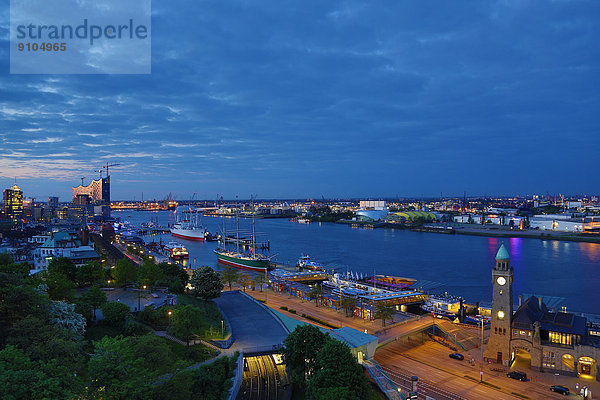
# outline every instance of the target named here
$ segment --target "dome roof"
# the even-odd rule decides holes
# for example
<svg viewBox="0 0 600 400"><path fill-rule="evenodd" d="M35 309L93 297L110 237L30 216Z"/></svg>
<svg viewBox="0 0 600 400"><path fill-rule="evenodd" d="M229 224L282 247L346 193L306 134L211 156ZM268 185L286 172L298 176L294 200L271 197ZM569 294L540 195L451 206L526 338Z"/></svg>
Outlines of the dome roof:
<svg viewBox="0 0 600 400"><path fill-rule="evenodd" d="M503 243L502 243L496 255L496 260L509 260L510 258L510 256Z"/></svg>

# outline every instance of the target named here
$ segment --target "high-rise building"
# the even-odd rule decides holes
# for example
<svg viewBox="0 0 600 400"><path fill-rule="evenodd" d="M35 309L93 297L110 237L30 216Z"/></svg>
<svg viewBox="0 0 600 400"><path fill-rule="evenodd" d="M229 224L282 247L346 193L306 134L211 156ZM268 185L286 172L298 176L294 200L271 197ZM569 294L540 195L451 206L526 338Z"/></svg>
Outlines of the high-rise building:
<svg viewBox="0 0 600 400"><path fill-rule="evenodd" d="M72 188L72 195L73 203L77 202L78 195L88 195L92 203L99 205L110 205L110 176L105 178L101 178L98 180L92 180L90 184L86 186L80 185Z"/></svg>
<svg viewBox="0 0 600 400"><path fill-rule="evenodd" d="M22 221L23 215L23 193L16 183L10 189L6 189L3 191L4 213L6 217L12 220L16 223Z"/></svg>

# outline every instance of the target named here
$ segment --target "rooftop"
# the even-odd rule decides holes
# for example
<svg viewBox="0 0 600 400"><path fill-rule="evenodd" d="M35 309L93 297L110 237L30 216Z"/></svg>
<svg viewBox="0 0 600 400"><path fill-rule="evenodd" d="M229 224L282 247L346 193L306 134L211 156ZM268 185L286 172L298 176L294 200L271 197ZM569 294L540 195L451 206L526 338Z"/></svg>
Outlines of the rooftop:
<svg viewBox="0 0 600 400"><path fill-rule="evenodd" d="M509 260L510 258L510 256L503 243L502 243L496 255L496 260Z"/></svg>
<svg viewBox="0 0 600 400"><path fill-rule="evenodd" d="M354 348L362 346L370 343L374 341L378 341L378 337L353 329L349 327L341 327L343 328L334 329L329 333L337 339L347 344L349 347Z"/></svg>

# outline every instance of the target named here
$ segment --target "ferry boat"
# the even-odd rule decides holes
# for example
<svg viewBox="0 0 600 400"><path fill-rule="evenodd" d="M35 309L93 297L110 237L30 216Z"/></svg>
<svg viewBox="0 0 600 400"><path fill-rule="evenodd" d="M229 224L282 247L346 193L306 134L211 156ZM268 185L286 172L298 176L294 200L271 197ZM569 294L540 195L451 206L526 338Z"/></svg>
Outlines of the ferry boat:
<svg viewBox="0 0 600 400"><path fill-rule="evenodd" d="M420 305L422 310L433 314L439 318L445 317L451 319L456 318L460 309L461 298L457 296L443 295L431 295L424 304Z"/></svg>
<svg viewBox="0 0 600 400"><path fill-rule="evenodd" d="M166 255L176 261L177 261L189 258L189 254L186 248L182 244L175 242L169 242L164 246L165 254Z"/></svg>
<svg viewBox="0 0 600 400"><path fill-rule="evenodd" d="M271 268L271 262L269 258L261 254L257 254L253 252L249 255L223 249L215 249L214 251L217 257L218 262L227 265L246 269L263 273Z"/></svg>
<svg viewBox="0 0 600 400"><path fill-rule="evenodd" d="M197 241L205 241L207 233L206 229L199 224L198 217L198 211L188 211L183 214L189 214L186 218L179 221L172 226L170 230L172 236L188 240Z"/></svg>
<svg viewBox="0 0 600 400"><path fill-rule="evenodd" d="M297 263L297 266L301 269L306 269L314 271L319 271L324 272L326 267L322 264L317 262L311 261L310 260L310 256L306 255L300 257Z"/></svg>

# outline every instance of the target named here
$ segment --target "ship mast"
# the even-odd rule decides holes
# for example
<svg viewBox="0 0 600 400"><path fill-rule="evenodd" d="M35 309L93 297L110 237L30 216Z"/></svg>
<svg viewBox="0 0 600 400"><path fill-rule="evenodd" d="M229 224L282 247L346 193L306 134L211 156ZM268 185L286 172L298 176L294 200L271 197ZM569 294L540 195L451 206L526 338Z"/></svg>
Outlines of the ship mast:
<svg viewBox="0 0 600 400"><path fill-rule="evenodd" d="M239 255L240 252L239 247L239 207L238 209L239 204L237 200L238 198L238 196L236 196L236 240L236 251Z"/></svg>
<svg viewBox="0 0 600 400"><path fill-rule="evenodd" d="M255 209L254 204L253 202L254 198L251 194L252 219L252 245L253 247L252 256L255 260L256 258L256 247L255 228Z"/></svg>

